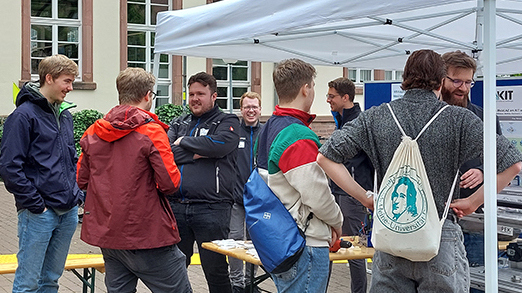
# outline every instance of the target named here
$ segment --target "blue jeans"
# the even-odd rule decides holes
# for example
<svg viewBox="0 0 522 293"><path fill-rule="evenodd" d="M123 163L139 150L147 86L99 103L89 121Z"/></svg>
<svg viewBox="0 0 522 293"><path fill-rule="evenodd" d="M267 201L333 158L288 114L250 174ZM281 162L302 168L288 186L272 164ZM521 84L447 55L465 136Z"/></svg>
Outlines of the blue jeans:
<svg viewBox="0 0 522 293"><path fill-rule="evenodd" d="M68 253L71 240L78 223L78 207L75 207L66 213L58 216L52 209L48 209L44 212L40 214L34 214L26 209L22 210L18 213L18 227L19 249L17 254L18 264L13 285L13 293L26 292L37 292L41 293L54 292L58 292L58 280L62 275Z"/></svg>
<svg viewBox="0 0 522 293"><path fill-rule="evenodd" d="M117 293L136 292L137 280L141 279L144 284L153 292L158 293L168 293L173 292L188 293L192 292L185 264L185 256L176 245L169 246L152 249L131 250L101 249L104 259L106 271L105 276L105 284L109 293Z"/></svg>
<svg viewBox="0 0 522 293"><path fill-rule="evenodd" d="M291 293L295 292L304 293L321 293L326 291L329 273L329 251L328 247L314 247L306 246L299 260L286 272L271 275L279 293Z"/></svg>
<svg viewBox="0 0 522 293"><path fill-rule="evenodd" d="M440 246L438 255L429 261L425 262L415 262L388 254L377 250L373 259L372 272L371 293L386 293L393 292L408 293L421 292L425 293L458 292L469 292L470 280L468 263L466 259L462 233L459 225L453 221L447 219L443 226Z"/></svg>
<svg viewBox="0 0 522 293"><path fill-rule="evenodd" d="M463 232L464 239L464 243L467 255L466 255L470 266L484 266L484 234L479 232L475 233L469 233ZM470 293L483 293L484 291L474 288L470 288Z"/></svg>
<svg viewBox="0 0 522 293"><path fill-rule="evenodd" d="M181 241L178 245L179 249L187 256L186 265L190 265L190 259L193 254L194 242L197 243L201 261L202 268L206 278L210 293L231 293L232 291L229 276L227 259L225 255L207 250L201 247L201 243L216 240L227 239L229 234L230 217L231 213L231 204L227 203L216 203L212 204L204 203L180 203L171 201L170 203L178 225Z"/></svg>
<svg viewBox="0 0 522 293"><path fill-rule="evenodd" d="M342 195L334 194L336 201L340 207L344 218L342 229L342 234L345 236L357 236L361 234L362 225L365 221L366 217L366 209L359 201L348 195ZM367 283L366 262L364 259L348 260L351 279L351 293L367 293Z"/></svg>

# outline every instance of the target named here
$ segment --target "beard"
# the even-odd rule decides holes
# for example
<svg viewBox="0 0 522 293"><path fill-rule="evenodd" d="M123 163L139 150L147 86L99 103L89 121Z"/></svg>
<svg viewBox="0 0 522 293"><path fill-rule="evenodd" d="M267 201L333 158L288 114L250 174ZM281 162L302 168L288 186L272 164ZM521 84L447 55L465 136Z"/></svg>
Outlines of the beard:
<svg viewBox="0 0 522 293"><path fill-rule="evenodd" d="M442 87L441 92L442 100L449 104L450 105L458 106L466 108L468 103L469 95L469 91L466 95L461 91L458 89L456 89L452 91L448 90L443 86ZM463 98L461 99L457 98L453 96L453 93L463 94Z"/></svg>

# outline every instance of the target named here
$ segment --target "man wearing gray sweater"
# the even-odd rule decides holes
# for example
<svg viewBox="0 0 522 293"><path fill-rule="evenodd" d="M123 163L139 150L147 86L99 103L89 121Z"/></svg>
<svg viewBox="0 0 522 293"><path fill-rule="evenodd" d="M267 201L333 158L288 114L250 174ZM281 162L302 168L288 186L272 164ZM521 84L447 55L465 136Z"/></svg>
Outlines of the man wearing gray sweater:
<svg viewBox="0 0 522 293"><path fill-rule="evenodd" d="M456 218L470 213L483 203L483 187L466 199L455 199L451 206L453 211L444 222L439 253L428 262L415 262L376 250L372 270L372 282L370 292L424 292L436 290L442 292L466 292L469 287L469 269L462 240L462 231L456 222ZM334 132L331 137L319 150L318 163L339 186L373 211L373 198L367 196L368 192L358 185L353 179L342 163L362 150L367 153L377 173L379 184L384 176L402 136L387 106L383 105L365 111L356 119L348 123L340 130ZM450 191L455 174L462 163L474 158L483 157L483 136L482 123L476 115L462 107L450 106L439 115L417 141L425 166L440 218L444 210L445 200ZM418 50L410 56L405 66L402 87L406 92L403 98L389 102L392 108L406 134L411 137L416 137L424 126L446 103L439 100L441 86L446 74L441 56L430 50ZM512 146L504 136L497 136L497 187L501 191L521 169L522 154Z"/></svg>

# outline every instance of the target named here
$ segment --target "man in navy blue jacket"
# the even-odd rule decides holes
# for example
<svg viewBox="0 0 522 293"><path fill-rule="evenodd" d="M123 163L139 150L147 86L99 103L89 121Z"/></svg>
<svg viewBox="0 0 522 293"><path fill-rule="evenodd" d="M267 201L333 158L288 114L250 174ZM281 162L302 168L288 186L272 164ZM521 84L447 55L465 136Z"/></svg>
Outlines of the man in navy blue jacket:
<svg viewBox="0 0 522 293"><path fill-rule="evenodd" d="M230 231L229 238L237 240L245 240L245 211L243 203L243 194L244 186L248 179L254 167L254 144L263 125L259 121L261 114L261 98L259 94L255 92L245 92L240 99L240 104L242 119L239 131L240 138L238 146L237 168L238 174L238 178L237 185L234 191L234 202L231 214ZM243 270L243 261L233 258L229 258L230 270L230 277L234 293L245 291L245 282L251 279L245 277ZM251 267L249 264L245 275L249 276Z"/></svg>
<svg viewBox="0 0 522 293"><path fill-rule="evenodd" d="M329 82L328 84L329 90L326 96L336 123L336 129L342 128L344 124L357 118L362 111L358 103L354 103L355 93L355 85L351 80L341 77ZM342 231L343 235L357 236L369 227L363 227L366 217L366 208L357 200L345 192L331 180L330 182L331 191L340 207L344 217ZM344 164L355 180L358 183L366 190L373 190L373 177L374 169L366 153L361 150L354 158L347 160ZM349 260L351 279L351 293L367 292L367 281L365 260Z"/></svg>
<svg viewBox="0 0 522 293"><path fill-rule="evenodd" d="M170 204L177 220L181 241L177 244L187 257L187 267L193 254L194 241L198 246L203 270L211 293L229 293L232 289L229 278L228 265L224 255L201 248L203 242L228 238L231 210L234 201L233 194L237 179L236 161L237 155L239 120L236 115L223 113L215 102L217 97L217 84L214 77L204 72L200 72L190 77L188 82L189 88L189 106L191 113L173 120L169 126L168 135L175 161L181 173L181 182L179 191L169 197Z"/></svg>
<svg viewBox="0 0 522 293"><path fill-rule="evenodd" d="M3 179L7 190L14 194L18 216L19 250L17 254L18 264L13 285L13 292L58 292L58 279L62 275L71 240L78 222L78 204L83 201L83 194L76 182L76 153L74 141L72 116L67 109L75 106L64 101L66 94L73 90L72 84L78 74L78 66L64 55L53 55L42 60L39 65L39 83L26 83L16 98L16 109L5 121L0 158L0 175Z"/></svg>

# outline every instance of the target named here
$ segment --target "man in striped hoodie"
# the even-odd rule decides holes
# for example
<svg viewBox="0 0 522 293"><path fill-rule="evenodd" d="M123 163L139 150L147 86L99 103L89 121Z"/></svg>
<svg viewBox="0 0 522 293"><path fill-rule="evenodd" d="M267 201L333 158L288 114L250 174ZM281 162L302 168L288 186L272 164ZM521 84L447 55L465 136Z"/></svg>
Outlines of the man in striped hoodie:
<svg viewBox="0 0 522 293"><path fill-rule="evenodd" d="M279 292L325 292L329 273L329 245L338 239L341 234L342 214L331 193L326 176L315 160L320 144L318 137L309 127L316 115L309 114L314 98L314 80L316 72L313 66L298 59L289 59L279 63L272 74L279 101L273 114L266 123L258 138L258 155L257 160L260 173L268 185L286 207L306 236L306 249L292 268L285 272L271 275Z"/></svg>

